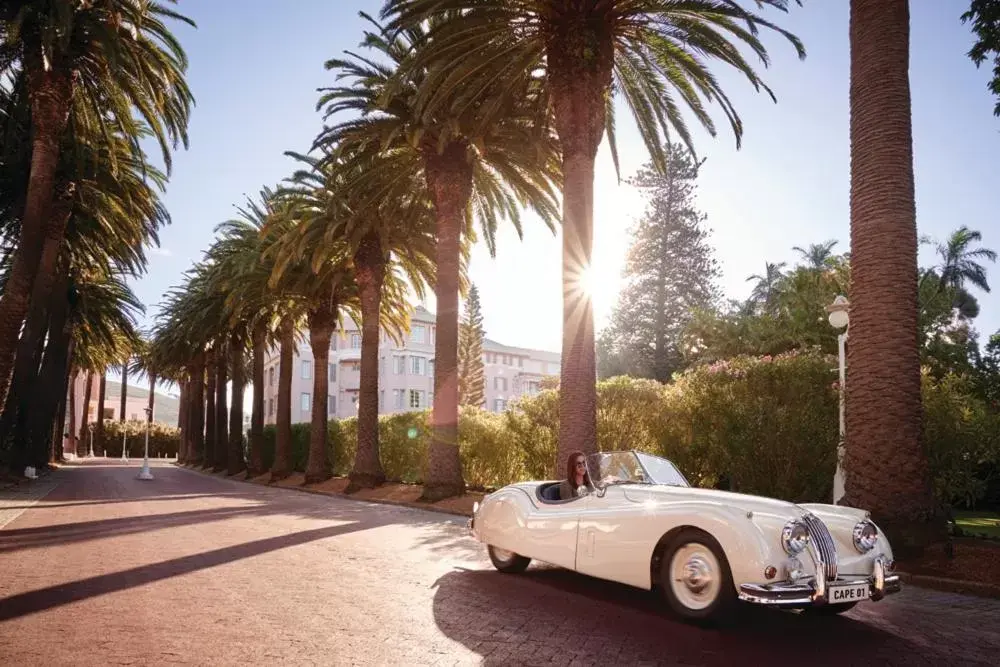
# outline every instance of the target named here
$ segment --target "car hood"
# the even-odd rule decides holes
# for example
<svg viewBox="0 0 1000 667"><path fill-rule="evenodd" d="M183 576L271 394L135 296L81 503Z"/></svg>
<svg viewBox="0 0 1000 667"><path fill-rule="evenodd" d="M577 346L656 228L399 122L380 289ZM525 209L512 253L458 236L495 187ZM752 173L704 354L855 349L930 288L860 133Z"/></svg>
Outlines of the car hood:
<svg viewBox="0 0 1000 667"><path fill-rule="evenodd" d="M630 485L623 485L625 498L636 503L667 501L672 503L685 502L733 507L748 512L761 513L790 518L800 517L806 513L805 509L793 503L765 497L724 491L691 487L680 487L661 485Z"/></svg>

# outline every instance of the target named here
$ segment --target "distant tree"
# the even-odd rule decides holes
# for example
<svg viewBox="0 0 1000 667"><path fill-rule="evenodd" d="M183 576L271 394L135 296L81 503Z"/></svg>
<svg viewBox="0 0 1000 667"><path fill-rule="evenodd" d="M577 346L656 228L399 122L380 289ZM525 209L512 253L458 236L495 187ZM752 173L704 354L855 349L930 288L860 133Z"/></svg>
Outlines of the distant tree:
<svg viewBox="0 0 1000 667"><path fill-rule="evenodd" d="M652 163L646 164L630 182L647 195L647 209L632 232L634 239L626 257L625 282L607 328L602 334L598 346L600 375L625 374L666 382L683 365L683 355L679 347L682 332L696 309L713 307L718 298L718 290L715 282L720 273L707 241L707 231L701 227L706 217L695 207L696 180L700 163L696 163L684 147L678 144L668 144L665 149L668 158L665 173L657 173Z"/></svg>
<svg viewBox="0 0 1000 667"><path fill-rule="evenodd" d="M761 274L754 274L748 277L747 281L756 281L750 299L767 309L773 308L774 300L779 291L781 281L785 277L782 270L786 267L786 262L776 263L765 262L765 272Z"/></svg>
<svg viewBox="0 0 1000 667"><path fill-rule="evenodd" d="M972 0L969 10L961 16L962 22L972 22L972 31L977 40L971 49L967 54L977 67L981 66L986 60L992 58L993 64L993 77L988 85L989 90L998 98L994 108L994 114L1000 117L1000 0Z"/></svg>
<svg viewBox="0 0 1000 667"><path fill-rule="evenodd" d="M1000 329L996 333L992 334L984 348L983 353L977 361L976 376L976 382L979 392L992 408L1000 410Z"/></svg>
<svg viewBox="0 0 1000 667"><path fill-rule="evenodd" d="M997 254L994 250L986 248L973 248L972 244L982 241L982 234L963 225L949 236L946 242L937 244L937 251L942 260L940 282L942 288L951 287L957 290L962 289L967 282L986 292L990 291L985 267L979 261L996 262Z"/></svg>
<svg viewBox="0 0 1000 667"><path fill-rule="evenodd" d="M483 357L483 342L485 334L480 300L477 287L472 284L466 303L463 319L460 324L458 354L459 404L480 407L485 406L485 371Z"/></svg>
<svg viewBox="0 0 1000 667"><path fill-rule="evenodd" d="M819 244L811 244L807 249L795 245L792 249L798 252L808 267L820 269L825 267L835 257L832 251L834 247L838 244L838 240L830 240Z"/></svg>

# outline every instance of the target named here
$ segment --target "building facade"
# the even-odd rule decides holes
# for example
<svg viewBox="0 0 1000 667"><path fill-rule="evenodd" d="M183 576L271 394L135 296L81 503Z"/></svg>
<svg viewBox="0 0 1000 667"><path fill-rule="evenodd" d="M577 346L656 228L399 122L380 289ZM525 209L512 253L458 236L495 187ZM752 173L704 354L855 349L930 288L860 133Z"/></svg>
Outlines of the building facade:
<svg viewBox="0 0 1000 667"><path fill-rule="evenodd" d="M434 351L436 334L435 315L419 305L411 319L411 327L402 344L397 344L385 331L381 331L379 351L379 414L429 409L433 402ZM511 399L539 392L541 378L560 375L560 355L556 353L506 346L486 338L483 347L484 352L486 409L496 412L504 411ZM361 330L357 324L347 317L343 329L336 332L331 343L330 358L326 374L329 385L328 417L342 419L357 415L360 374ZM293 359L292 400L292 423L311 421L314 362L306 331L298 344ZM279 369L278 349L269 350L265 358L264 381L264 403L265 423L273 424L276 418Z"/></svg>

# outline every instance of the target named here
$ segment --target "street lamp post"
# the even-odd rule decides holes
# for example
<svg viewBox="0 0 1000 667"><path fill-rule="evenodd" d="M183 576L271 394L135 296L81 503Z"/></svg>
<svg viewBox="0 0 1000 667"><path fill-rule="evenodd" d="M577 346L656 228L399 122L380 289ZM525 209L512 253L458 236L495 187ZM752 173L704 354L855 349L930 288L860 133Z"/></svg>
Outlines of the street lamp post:
<svg viewBox="0 0 1000 667"><path fill-rule="evenodd" d="M138 476L138 479L143 480L150 480L154 479L149 467L149 432L151 420L151 411L148 407L144 409L146 413L146 423L145 440L143 465Z"/></svg>
<svg viewBox="0 0 1000 667"><path fill-rule="evenodd" d="M837 330L843 329L843 333L838 334L839 408L839 436L837 450L837 464L834 480L833 503L838 504L845 494L845 478L842 463L844 453L845 431L846 348L849 329L849 302L845 296L838 295L830 306L826 307L829 323Z"/></svg>
<svg viewBox="0 0 1000 667"><path fill-rule="evenodd" d="M92 423L88 425L89 441L88 458L94 458L93 441L94 428Z"/></svg>
<svg viewBox="0 0 1000 667"><path fill-rule="evenodd" d="M122 422L123 436L123 448L121 460L126 462L128 461L127 452L127 432L125 429L124 422Z"/></svg>

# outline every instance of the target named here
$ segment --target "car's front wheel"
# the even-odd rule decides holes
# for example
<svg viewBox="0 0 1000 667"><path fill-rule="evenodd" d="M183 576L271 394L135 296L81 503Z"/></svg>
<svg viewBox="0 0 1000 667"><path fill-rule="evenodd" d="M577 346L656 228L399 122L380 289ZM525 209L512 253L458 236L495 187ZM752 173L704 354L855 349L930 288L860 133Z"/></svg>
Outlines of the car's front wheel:
<svg viewBox="0 0 1000 667"><path fill-rule="evenodd" d="M524 571L530 563L531 559L507 550L501 549L492 545L488 545L488 553L491 560L496 569L502 572L509 573L520 573Z"/></svg>
<svg viewBox="0 0 1000 667"><path fill-rule="evenodd" d="M728 561L720 545L711 535L696 529L685 529L673 538L665 550L660 563L660 587L672 610L683 619L694 622L719 621L727 619L736 608L737 598Z"/></svg>

